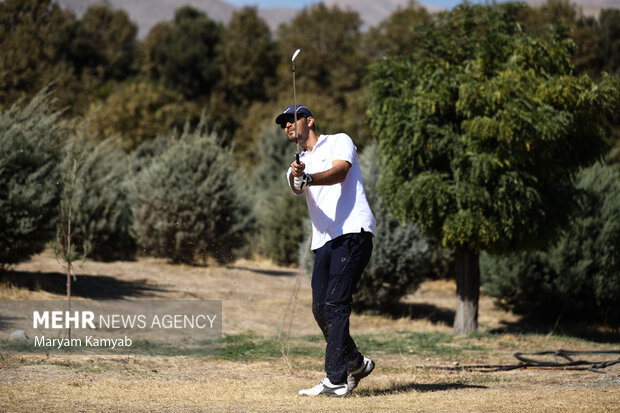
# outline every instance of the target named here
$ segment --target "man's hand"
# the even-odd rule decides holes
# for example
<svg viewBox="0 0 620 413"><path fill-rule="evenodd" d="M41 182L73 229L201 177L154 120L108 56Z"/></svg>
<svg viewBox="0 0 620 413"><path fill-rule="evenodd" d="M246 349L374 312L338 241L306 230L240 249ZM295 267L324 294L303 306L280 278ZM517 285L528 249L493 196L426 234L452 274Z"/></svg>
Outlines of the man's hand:
<svg viewBox="0 0 620 413"><path fill-rule="evenodd" d="M299 191L302 192L311 184L313 179L312 179L311 175L304 172L303 171L301 177L294 177L293 182L294 188Z"/></svg>
<svg viewBox="0 0 620 413"><path fill-rule="evenodd" d="M303 162L297 163L297 161L293 161L290 166L291 168L291 173L293 177L301 177L303 172L305 168L305 164Z"/></svg>

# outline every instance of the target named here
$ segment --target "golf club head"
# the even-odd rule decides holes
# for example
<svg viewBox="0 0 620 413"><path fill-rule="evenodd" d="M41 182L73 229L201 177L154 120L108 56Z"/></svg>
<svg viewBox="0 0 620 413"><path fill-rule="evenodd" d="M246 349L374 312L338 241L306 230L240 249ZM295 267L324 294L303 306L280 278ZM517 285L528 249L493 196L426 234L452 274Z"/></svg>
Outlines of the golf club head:
<svg viewBox="0 0 620 413"><path fill-rule="evenodd" d="M293 55L291 60L293 63L295 59L299 53L300 53L301 49L297 49Z"/></svg>

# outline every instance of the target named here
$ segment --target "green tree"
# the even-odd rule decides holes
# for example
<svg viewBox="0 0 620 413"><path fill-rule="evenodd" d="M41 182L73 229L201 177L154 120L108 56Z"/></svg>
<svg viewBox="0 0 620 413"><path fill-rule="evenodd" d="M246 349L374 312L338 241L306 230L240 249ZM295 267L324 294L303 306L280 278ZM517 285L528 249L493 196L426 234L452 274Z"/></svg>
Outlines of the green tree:
<svg viewBox="0 0 620 413"><path fill-rule="evenodd" d="M203 124L192 130L187 130L158 156L148 159L148 166L141 171L137 180L136 228L139 244L155 255L168 258L174 262L195 263L211 257L222 263L232 261L236 249L242 247L247 241L246 236L252 225L249 202L240 187L232 166L230 152L220 146L215 135L207 133Z"/></svg>
<svg viewBox="0 0 620 413"><path fill-rule="evenodd" d="M575 191L572 181L577 169L596 161L610 146L604 130L607 116L616 109L618 102L618 82L608 78L598 86L587 76L573 76L569 42L556 38L540 38L522 33L515 18L519 5L503 4L492 7L463 5L441 15L427 30L424 47L408 57L388 57L374 64L370 77L370 118L377 135L385 165L381 183L382 192L391 211L404 220L417 223L427 236L455 250L455 272L457 280L457 304L454 332L460 334L476 330L479 292L479 251L483 249L494 253L509 252L543 245L555 236L574 204Z"/></svg>
<svg viewBox="0 0 620 413"><path fill-rule="evenodd" d="M381 175L381 164L377 145L373 143L366 148L360 157L360 161L367 198L377 222L376 236L374 240L372 257L358 285L353 302L355 311L367 311L384 313L393 308L400 298L409 293L414 292L430 273L430 247L428 241L423 238L417 225L409 223L402 223L389 212L379 197L376 187Z"/></svg>
<svg viewBox="0 0 620 413"><path fill-rule="evenodd" d="M422 40L424 34L421 27L431 21L431 16L429 12L416 1L410 0L406 8L399 8L377 26L369 29L364 35L364 44L368 54L375 59L380 57L386 53L401 55L407 54L412 52Z"/></svg>
<svg viewBox="0 0 620 413"><path fill-rule="evenodd" d="M172 23L164 23L154 27L145 42L143 54L144 58L143 67L152 78L167 87L180 93L187 98L192 99L204 98L209 95L219 79L219 72L216 60L216 49L220 40L221 32L220 26L205 14L189 6L177 9Z"/></svg>
<svg viewBox="0 0 620 413"><path fill-rule="evenodd" d="M59 171L58 166L60 162L62 149L61 141L67 131L59 120L60 113L50 109L50 97L48 91L42 91L25 106L15 105L5 111L0 112L0 263L2 267L20 262L43 250L45 244L54 237L57 214L56 208L60 198Z"/></svg>
<svg viewBox="0 0 620 413"><path fill-rule="evenodd" d="M285 173L289 165L294 158L294 146L288 140L280 127L272 123L264 128L259 136L258 149L259 154L257 167L252 175L250 189L253 198L254 214L256 216L257 230L254 236L254 252L271 260L280 265L290 265L298 262L298 245L305 237L303 224L308 215L304 197L293 196L288 186Z"/></svg>
<svg viewBox="0 0 620 413"><path fill-rule="evenodd" d="M226 101L236 106L246 107L250 102L267 100L270 91L274 86L278 57L275 42L272 37L269 27L265 21L258 16L257 7L245 7L234 12L228 25L224 27L220 43L217 48L217 61L220 66L221 78L217 87L224 95Z"/></svg>
<svg viewBox="0 0 620 413"><path fill-rule="evenodd" d="M298 87L302 90L318 89L329 93L342 104L346 103L344 96L345 92L360 89L369 59L358 47L362 39L360 18L357 12L342 10L336 6L329 8L321 2L315 6L303 9L290 23L281 25L278 30L278 36L282 58L279 68L279 78L283 82L282 86L289 90L291 73L290 59L295 49L302 48L302 52L296 60Z"/></svg>
<svg viewBox="0 0 620 413"><path fill-rule="evenodd" d="M75 77L71 66L62 59L62 46L68 26L76 20L72 13L61 11L58 5L48 0L8 0L0 2L0 105L8 107L23 97L33 97L42 89L52 82L56 82L56 86L60 93L57 94L57 105L63 108L77 102L64 92L64 87L75 83Z"/></svg>
<svg viewBox="0 0 620 413"><path fill-rule="evenodd" d="M357 12L341 9L336 6L328 7L320 3L314 6L304 9L288 24L281 25L278 30L281 60L278 69L279 89L282 93L276 98L281 107L292 104L292 91L291 58L294 51L300 47L302 51L296 59L297 100L315 111L323 110L330 113L317 119L325 132L345 131L352 136L360 149L370 138L366 122L366 112L364 102L365 93L362 80L366 73L370 57L360 46L363 41L361 30L361 21ZM337 120L331 123L330 118ZM310 101L318 102L311 105Z"/></svg>
<svg viewBox="0 0 620 413"><path fill-rule="evenodd" d="M603 60L604 69L610 73L617 73L620 68L620 10L616 9L602 9L599 17L600 27L600 33L599 37L600 41L600 48Z"/></svg>
<svg viewBox="0 0 620 413"><path fill-rule="evenodd" d="M196 125L200 117L200 113L196 104L187 101L179 94L162 86L144 82L138 83L128 83L121 86L109 95L105 101L91 105L86 117L88 136L98 142L111 138L116 140L118 145L127 151L131 151L143 142L154 138L160 134L167 134L174 129L181 130L186 122Z"/></svg>
<svg viewBox="0 0 620 413"><path fill-rule="evenodd" d="M131 21L124 10L110 10L106 5L95 5L88 8L79 22L79 26L77 30L79 35L72 39L71 50L72 54L76 59L80 59L80 54L87 50L87 58L92 59L92 63L83 66L95 71L100 66L105 79L123 80L131 74L135 56L137 25Z"/></svg>
<svg viewBox="0 0 620 413"><path fill-rule="evenodd" d="M605 323L616 326L620 323L620 309L617 304L620 300L620 262L617 258L620 244L620 172L618 168L601 162L580 172L576 185L582 192L579 197L578 206L572 215L570 222L556 242L539 251L528 251L505 257L484 255L481 260L482 280L486 293L497 298L502 305L517 313L532 317L544 314L552 320L562 316Z"/></svg>
<svg viewBox="0 0 620 413"><path fill-rule="evenodd" d="M108 140L96 145L82 136L78 136L76 145L80 145L83 152L78 170L76 172L76 182L73 194L73 202L74 244L89 246L88 256L101 261L134 259L137 247L133 233L133 193L135 189L133 184L134 176L131 169L130 156Z"/></svg>
<svg viewBox="0 0 620 413"><path fill-rule="evenodd" d="M576 50L573 55L573 62L576 70L580 73L596 74L601 70L602 58L598 45L599 41L598 26L596 19L584 16L577 5L568 0L548 0L539 5L525 7L517 14L526 32L539 34L544 33L548 35L569 38L575 43Z"/></svg>

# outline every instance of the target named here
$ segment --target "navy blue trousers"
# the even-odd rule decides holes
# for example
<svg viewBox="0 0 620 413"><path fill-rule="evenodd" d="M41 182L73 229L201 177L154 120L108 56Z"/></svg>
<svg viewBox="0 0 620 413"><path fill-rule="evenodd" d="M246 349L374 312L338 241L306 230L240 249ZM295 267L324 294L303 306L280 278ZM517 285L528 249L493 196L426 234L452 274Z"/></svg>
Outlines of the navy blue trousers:
<svg viewBox="0 0 620 413"><path fill-rule="evenodd" d="M361 233L345 234L330 241L315 251L315 259L312 277L312 290L313 300L312 309L314 317L322 331L327 343L325 355L325 370L330 381L335 384L340 384L346 382L347 366L359 366L364 361L349 333L349 322L353 294L372 253L372 233L362 231Z"/></svg>

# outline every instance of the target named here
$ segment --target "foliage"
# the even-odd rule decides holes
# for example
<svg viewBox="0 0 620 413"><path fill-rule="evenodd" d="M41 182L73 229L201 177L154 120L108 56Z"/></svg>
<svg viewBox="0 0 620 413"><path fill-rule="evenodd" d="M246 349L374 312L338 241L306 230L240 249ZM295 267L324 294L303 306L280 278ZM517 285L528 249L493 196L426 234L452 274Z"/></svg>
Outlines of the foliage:
<svg viewBox="0 0 620 413"><path fill-rule="evenodd" d="M75 85L76 81L71 65L62 59L62 41L69 26L75 19L71 13L62 11L58 5L49 0L9 0L0 2L0 103L8 107L26 96L32 97L54 80L59 89L58 102L58 106L63 107L75 102L65 90L70 85Z"/></svg>
<svg viewBox="0 0 620 413"><path fill-rule="evenodd" d="M78 75L85 70L93 71L102 70L104 79L112 79L121 80L128 77L133 71L134 56L136 44L137 25L129 20L127 13L123 10L112 10L105 5L93 5L87 9L82 18L74 23L71 31L67 32L66 46L68 55L67 59L73 63Z"/></svg>
<svg viewBox="0 0 620 413"><path fill-rule="evenodd" d="M149 165L141 171L137 179L136 232L140 245L156 256L166 257L175 262L196 263L211 257L222 263L230 261L234 256L234 249L244 245L246 233L251 230L252 224L249 204L242 191L232 168L230 152L222 148L214 135L205 133L205 127L203 123L192 131L187 130L160 155L150 160Z"/></svg>
<svg viewBox="0 0 620 413"><path fill-rule="evenodd" d="M60 113L50 109L51 99L48 91L44 90L23 107L15 105L0 114L0 265L5 266L20 262L41 251L54 234L60 191L58 166L61 158L61 140L66 132L64 125L58 121Z"/></svg>
<svg viewBox="0 0 620 413"><path fill-rule="evenodd" d="M105 261L134 259L136 251L136 242L132 233L133 225L132 197L133 187L133 176L128 155L109 141L105 141L95 146L91 142L83 141L81 145L84 152L77 172L76 187L73 194L74 209L73 214L73 221L75 225L75 243L80 244L87 242L90 246L89 256L95 259Z"/></svg>
<svg viewBox="0 0 620 413"><path fill-rule="evenodd" d="M616 325L620 322L620 310L617 304L620 300L620 262L617 257L620 244L620 171L615 167L598 163L580 173L576 186L583 191L573 218L557 242L540 251L526 252L506 257L483 256L481 262L482 278L486 293L497 298L505 306L518 313L538 317L543 314L554 319L563 316L589 319Z"/></svg>
<svg viewBox="0 0 620 413"><path fill-rule="evenodd" d="M272 124L262 130L259 140L259 164L251 178L251 186L254 190L252 194L255 214L257 221L257 230L255 236L255 252L281 265L290 265L296 263L299 258L298 244L304 239L304 230L303 223L307 216L307 211L304 196L294 196L290 190L286 178L286 170L294 158L294 147L288 140L279 126Z"/></svg>
<svg viewBox="0 0 620 413"><path fill-rule="evenodd" d="M147 70L146 74L152 79L160 82L165 86L180 93L188 99L196 99L209 95L219 78L219 70L215 61L217 44L220 40L221 27L204 13L188 6L177 9L172 23L161 23L158 27L153 29L146 40L144 54L145 60L143 67Z"/></svg>
<svg viewBox="0 0 620 413"><path fill-rule="evenodd" d="M353 11L340 9L336 6L328 7L321 2L316 5L303 9L290 23L281 25L278 30L278 37L281 59L278 69L279 89L287 92L278 97L279 106L284 107L292 103L292 92L291 57L296 47L301 47L302 51L296 59L297 101L311 108L314 114L321 108L330 114L317 117L320 126L332 133L344 130L353 137L360 148L371 138L366 127L366 111L364 103L365 92L362 83L370 57L360 46L362 44L361 21L359 15ZM311 101L320 102L313 105ZM332 123L329 118L335 119Z"/></svg>
<svg viewBox="0 0 620 413"><path fill-rule="evenodd" d="M246 7L234 12L228 25L223 28L221 39L217 47L217 61L220 66L221 78L217 86L224 93L226 101L236 106L247 107L249 102L266 100L270 89L274 86L276 70L278 59L276 44L272 37L269 27L265 21L258 16L258 11L256 7Z"/></svg>
<svg viewBox="0 0 620 413"><path fill-rule="evenodd" d="M554 39L544 40L521 32L514 18L516 5L460 6L451 13L442 15L429 30L424 46L419 52L406 58L388 57L375 64L370 77L370 120L380 140L381 151L386 163L381 186L389 207L400 218L418 223L425 233L449 247L508 251L543 244L566 219L574 197L571 180L577 169L596 160L610 145L603 129L607 115L614 112L618 99L617 83L610 79L598 85L588 78L571 75L570 42Z"/></svg>
<svg viewBox="0 0 620 413"><path fill-rule="evenodd" d="M431 15L426 9L418 3L411 0L405 8L399 8L383 21L376 27L371 27L364 35L366 46L370 55L375 59L380 57L386 53L397 55L404 55L412 52L423 39L424 33L421 29L424 25L431 21Z"/></svg>
<svg viewBox="0 0 620 413"><path fill-rule="evenodd" d="M92 105L86 118L89 136L99 142L111 138L117 141L118 146L128 151L133 150L143 142L151 139L160 134L166 134L175 129L181 130L187 121L196 126L200 116L199 109L194 103L185 101L181 95L162 86L143 82L126 84L110 94L103 103Z"/></svg>
<svg viewBox="0 0 620 413"><path fill-rule="evenodd" d="M416 290L420 284L430 274L430 251L428 242L421 236L418 226L413 224L403 224L390 214L381 202L375 188L381 174L377 145L370 145L366 149L360 159L364 182L369 203L377 221L377 230L374 241L372 257L361 279L356 293L353 300L354 310L359 311L387 312L403 296Z"/></svg>
<svg viewBox="0 0 620 413"><path fill-rule="evenodd" d="M602 56L604 63L604 69L610 73L618 73L620 69L620 10L616 9L601 9L599 20L600 24L600 47Z"/></svg>

